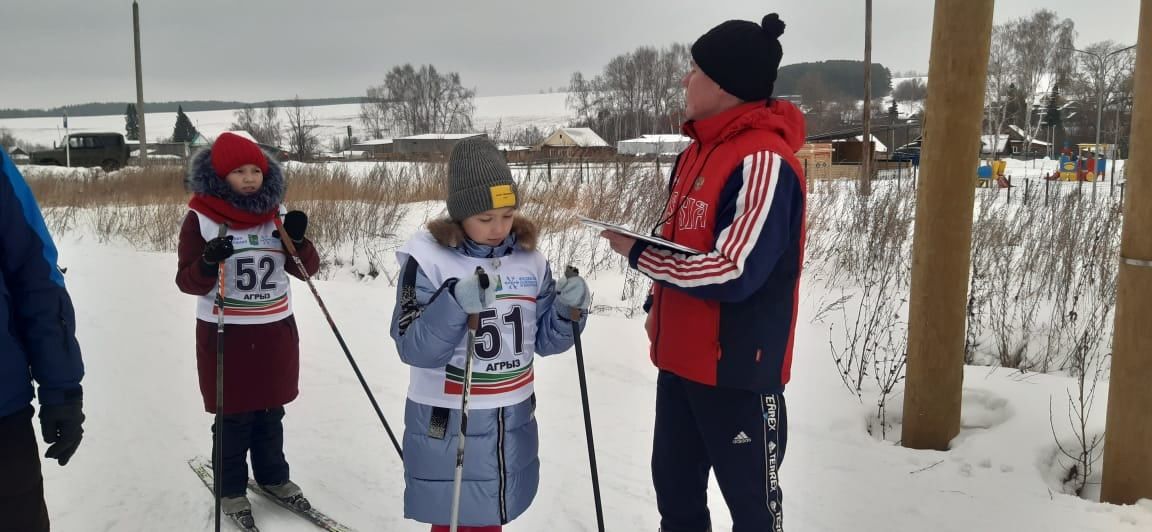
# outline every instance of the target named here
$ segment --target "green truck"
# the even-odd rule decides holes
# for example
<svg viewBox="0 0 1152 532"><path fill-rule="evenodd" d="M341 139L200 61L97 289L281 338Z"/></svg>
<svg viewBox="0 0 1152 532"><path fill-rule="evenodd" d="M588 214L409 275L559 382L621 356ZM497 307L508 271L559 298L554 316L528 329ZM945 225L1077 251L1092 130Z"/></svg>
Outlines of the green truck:
<svg viewBox="0 0 1152 532"><path fill-rule="evenodd" d="M107 171L112 171L123 167L129 159L129 147L123 134L112 132L69 133L64 142L50 150L36 151L29 156L32 164L64 166L70 159L71 167L100 167ZM68 146L67 152L64 144Z"/></svg>

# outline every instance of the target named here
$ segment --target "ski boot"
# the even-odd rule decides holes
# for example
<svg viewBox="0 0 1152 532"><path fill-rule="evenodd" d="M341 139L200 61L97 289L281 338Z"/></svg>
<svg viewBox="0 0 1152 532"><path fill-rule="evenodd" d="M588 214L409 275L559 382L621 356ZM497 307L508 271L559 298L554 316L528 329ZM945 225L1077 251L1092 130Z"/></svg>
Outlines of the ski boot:
<svg viewBox="0 0 1152 532"><path fill-rule="evenodd" d="M271 485L261 485L262 489L284 503L300 511L307 511L311 509L311 504L302 494L301 488L296 484L289 480L281 484Z"/></svg>
<svg viewBox="0 0 1152 532"><path fill-rule="evenodd" d="M223 513L227 515L239 524L246 529L255 529L256 525L252 514L250 502L245 495L235 497L225 497L221 499L221 509Z"/></svg>

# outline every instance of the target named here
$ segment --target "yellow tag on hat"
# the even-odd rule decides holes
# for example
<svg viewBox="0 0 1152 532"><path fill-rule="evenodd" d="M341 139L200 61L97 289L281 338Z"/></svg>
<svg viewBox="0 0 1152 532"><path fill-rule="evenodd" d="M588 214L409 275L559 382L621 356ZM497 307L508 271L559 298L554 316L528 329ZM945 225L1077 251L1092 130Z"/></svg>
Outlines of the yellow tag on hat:
<svg viewBox="0 0 1152 532"><path fill-rule="evenodd" d="M492 208L496 209L508 207L515 207L517 202L516 194L512 186L507 184L491 186L490 190L492 202Z"/></svg>

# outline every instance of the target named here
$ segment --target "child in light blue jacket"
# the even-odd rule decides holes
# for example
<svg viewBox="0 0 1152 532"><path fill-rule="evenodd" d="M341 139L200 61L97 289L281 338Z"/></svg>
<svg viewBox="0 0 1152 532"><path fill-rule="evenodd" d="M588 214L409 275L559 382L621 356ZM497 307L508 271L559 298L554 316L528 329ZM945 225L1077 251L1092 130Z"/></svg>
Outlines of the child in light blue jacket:
<svg viewBox="0 0 1152 532"><path fill-rule="evenodd" d="M553 281L548 261L535 249L537 230L533 223L516 215L519 202L518 191L503 157L487 139L475 138L463 141L453 149L449 163L448 219L434 220L397 252L401 273L391 330L400 357L411 369L403 439L405 478L405 517L433 525L432 532L447 531L450 517L467 344L467 318L474 313L480 319L475 338L459 525L461 531L496 532L525 511L533 500L539 483L538 434L534 413L534 354L551 355L568 351L574 342L572 318L583 328L590 297L586 284L579 276ZM490 277L489 287L483 289L475 272L478 266Z"/></svg>

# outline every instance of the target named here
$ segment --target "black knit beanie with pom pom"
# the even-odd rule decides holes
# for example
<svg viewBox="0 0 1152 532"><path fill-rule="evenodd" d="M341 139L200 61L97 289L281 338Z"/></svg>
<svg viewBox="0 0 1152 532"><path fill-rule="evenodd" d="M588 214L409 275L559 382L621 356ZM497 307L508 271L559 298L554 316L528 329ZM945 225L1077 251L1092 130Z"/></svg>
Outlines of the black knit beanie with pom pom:
<svg viewBox="0 0 1152 532"><path fill-rule="evenodd" d="M783 51L778 38L784 33L785 25L776 12L763 17L761 24L742 20L730 20L717 25L702 36L691 46L691 54L698 68L727 92L744 101L764 100L772 96Z"/></svg>

